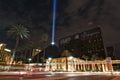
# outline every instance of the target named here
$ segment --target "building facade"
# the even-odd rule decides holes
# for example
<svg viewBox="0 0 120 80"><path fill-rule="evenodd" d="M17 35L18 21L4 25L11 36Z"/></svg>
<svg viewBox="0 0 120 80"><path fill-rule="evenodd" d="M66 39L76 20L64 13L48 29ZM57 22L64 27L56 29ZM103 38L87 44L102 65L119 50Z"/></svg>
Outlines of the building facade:
<svg viewBox="0 0 120 80"><path fill-rule="evenodd" d="M106 47L107 52L107 56L110 57L112 58L110 59L115 59L114 48L113 46L108 46L110 47Z"/></svg>
<svg viewBox="0 0 120 80"><path fill-rule="evenodd" d="M79 72L84 71L97 71L106 72L110 71L113 72L114 71L113 66L113 64L119 64L120 62L119 60L115 61L117 60L111 60L111 58L109 58L109 57L104 60L100 60L90 61L83 60L79 58L71 57L72 56L68 57L52 58L54 59L50 58L52 59L46 59L46 65L45 70L48 71L71 71L69 72L77 71L81 71Z"/></svg>
<svg viewBox="0 0 120 80"><path fill-rule="evenodd" d="M115 43L117 44L114 44L113 48L114 46L114 53L113 53L115 57L116 60L120 60L120 43Z"/></svg>
<svg viewBox="0 0 120 80"><path fill-rule="evenodd" d="M101 29L98 27L94 28L80 33L76 33L76 34L65 37L59 40L59 46L61 50L61 51L66 50L68 50L72 52L73 54L73 56L81 58L83 58L83 56L85 56L90 57L87 59L95 59L99 58L100 59L104 59L106 55L105 56L105 51L103 41Z"/></svg>
<svg viewBox="0 0 120 80"><path fill-rule="evenodd" d="M10 55L11 50L6 48L6 45L8 44L0 43L0 63L4 63L9 64L11 60L11 53Z"/></svg>

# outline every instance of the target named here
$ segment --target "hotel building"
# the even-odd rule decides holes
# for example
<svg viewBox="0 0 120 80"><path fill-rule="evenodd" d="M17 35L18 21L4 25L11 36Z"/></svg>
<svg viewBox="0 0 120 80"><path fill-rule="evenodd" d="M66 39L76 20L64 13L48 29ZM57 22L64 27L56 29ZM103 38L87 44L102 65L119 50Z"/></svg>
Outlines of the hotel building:
<svg viewBox="0 0 120 80"><path fill-rule="evenodd" d="M74 34L60 39L59 42L59 46L61 50L61 51L68 50L72 52L74 57L84 58L82 57L85 56L90 57L87 59L94 59L92 58L96 59L94 58L104 59L106 57L105 52L103 41L101 29L99 27L95 27L95 28L79 33Z"/></svg>

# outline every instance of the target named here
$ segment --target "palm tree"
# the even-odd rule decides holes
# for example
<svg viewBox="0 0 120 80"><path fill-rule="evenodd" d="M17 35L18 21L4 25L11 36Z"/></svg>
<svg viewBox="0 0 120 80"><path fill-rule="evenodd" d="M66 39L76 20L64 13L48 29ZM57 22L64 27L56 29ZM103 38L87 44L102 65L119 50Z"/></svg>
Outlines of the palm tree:
<svg viewBox="0 0 120 80"><path fill-rule="evenodd" d="M28 29L23 26L24 25L19 24L17 25L13 25L8 31L8 36L15 38L15 44L12 57L11 61L11 65L13 63L16 52L17 49L19 44L20 39L28 39L30 35L29 34L29 33Z"/></svg>
<svg viewBox="0 0 120 80"><path fill-rule="evenodd" d="M84 55L81 57L84 58L86 61L90 58L88 56Z"/></svg>
<svg viewBox="0 0 120 80"><path fill-rule="evenodd" d="M98 54L94 54L93 56L92 54L91 60L94 60L92 61L99 59Z"/></svg>
<svg viewBox="0 0 120 80"><path fill-rule="evenodd" d="M67 51L69 50L64 50L62 54L61 55L61 56L66 58L66 71L68 71L68 61L67 57L71 56L71 52Z"/></svg>

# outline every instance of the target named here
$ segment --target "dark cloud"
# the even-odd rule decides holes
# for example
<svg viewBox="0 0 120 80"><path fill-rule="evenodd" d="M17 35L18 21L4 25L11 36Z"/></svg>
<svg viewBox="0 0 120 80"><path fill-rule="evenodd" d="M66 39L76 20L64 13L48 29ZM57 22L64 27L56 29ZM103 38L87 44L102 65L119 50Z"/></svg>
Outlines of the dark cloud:
<svg viewBox="0 0 120 80"><path fill-rule="evenodd" d="M81 32L85 30L87 30L96 26L100 26L102 30L103 34L103 38L105 42L106 45L114 45L112 44L120 42L120 38L117 37L120 36L120 26L119 28L120 22L119 24L120 19L119 12L120 14L119 6L120 8L119 4L120 4L119 0L111 1L113 0L83 0L85 1L81 0L69 0L69 5L65 8L64 12L65 10L66 15L64 14L65 17L61 17L63 22L63 26L59 26L61 27L61 30L59 30L58 35L60 38L62 33L64 35L62 36L71 35L75 33L80 32ZM69 28L64 25L65 21L68 24ZM64 28L62 27L66 27L66 29ZM67 18L67 22L66 20Z"/></svg>
<svg viewBox="0 0 120 80"><path fill-rule="evenodd" d="M42 34L41 35L46 32L46 33L50 34L51 30L50 32L51 27L50 29L51 20L50 16L52 13L51 14L52 8L52 2L49 0L34 0L36 1L32 0L10 0L12 1L6 0L0 0L0 25L1 25L0 29L3 30L7 27L13 25L18 24L22 24L30 28L31 30L31 38L36 46L39 46L40 42L41 36L38 37L38 34ZM2 37L1 36L1 41L5 40ZM2 33L1 35L5 34L6 33Z"/></svg>
<svg viewBox="0 0 120 80"><path fill-rule="evenodd" d="M120 26L119 28L120 22L120 15L119 17L120 12L119 8L120 2L119 0L76 0L57 0L57 8L56 27L56 31L55 36L56 41L62 37L74 34L75 33L81 32L90 28L100 25L103 32L103 36L105 41L105 45L113 43L112 44L119 42L120 40L118 37L119 35L120 37ZM40 44L41 35L44 33L48 33L51 37L52 16L52 0L0 0L0 30L3 31L5 27L7 27L11 25L20 23L24 25L29 27L31 29L32 39L36 45ZM5 32L2 32L0 41L4 40L2 38L2 37L4 33ZM38 34L40 34L39 36L38 38Z"/></svg>

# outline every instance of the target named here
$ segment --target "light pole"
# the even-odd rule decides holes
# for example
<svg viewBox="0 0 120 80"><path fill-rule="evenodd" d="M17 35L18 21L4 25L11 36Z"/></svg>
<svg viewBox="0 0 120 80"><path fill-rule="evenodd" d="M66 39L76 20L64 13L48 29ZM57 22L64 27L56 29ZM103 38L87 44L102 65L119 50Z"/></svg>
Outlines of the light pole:
<svg viewBox="0 0 120 80"><path fill-rule="evenodd" d="M69 58L71 62L70 61L71 65L71 72L73 72L73 56L70 56Z"/></svg>
<svg viewBox="0 0 120 80"><path fill-rule="evenodd" d="M32 59L30 58L28 58L29 63L28 67L29 69L27 70L30 70L30 63Z"/></svg>
<svg viewBox="0 0 120 80"><path fill-rule="evenodd" d="M49 62L49 72L51 69L51 62L52 58L50 57L48 58Z"/></svg>

